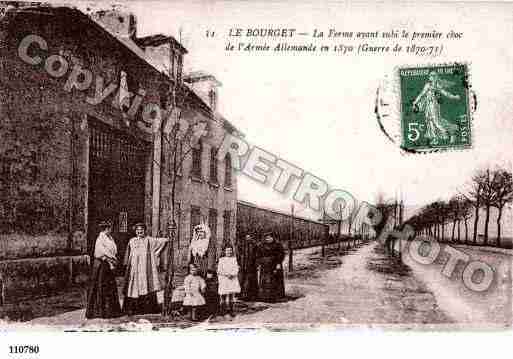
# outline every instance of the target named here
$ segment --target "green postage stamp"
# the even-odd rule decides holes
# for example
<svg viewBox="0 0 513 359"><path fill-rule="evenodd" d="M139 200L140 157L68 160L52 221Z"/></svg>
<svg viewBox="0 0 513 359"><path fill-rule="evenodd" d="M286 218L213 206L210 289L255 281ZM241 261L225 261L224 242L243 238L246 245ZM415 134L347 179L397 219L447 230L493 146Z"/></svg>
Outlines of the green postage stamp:
<svg viewBox="0 0 513 359"><path fill-rule="evenodd" d="M418 67L407 67L399 69L400 92L400 106L402 147L407 150L416 151L424 151L444 149L459 149L468 148L472 146L471 125L471 115L469 93L468 64L452 64Z"/></svg>

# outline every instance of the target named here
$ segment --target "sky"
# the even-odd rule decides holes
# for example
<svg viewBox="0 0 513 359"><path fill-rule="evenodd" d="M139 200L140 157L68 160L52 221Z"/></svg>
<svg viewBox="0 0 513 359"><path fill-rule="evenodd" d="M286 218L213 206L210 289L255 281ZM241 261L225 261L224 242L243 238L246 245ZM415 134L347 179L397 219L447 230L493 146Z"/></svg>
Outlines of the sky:
<svg viewBox="0 0 513 359"><path fill-rule="evenodd" d="M245 133L246 140L324 179L333 187L346 190L359 200L374 201L379 192L390 198L400 194L407 205L415 207L440 198L445 199L463 189L475 170L482 167L500 165L511 167L513 120L513 49L506 40L513 38L513 13L511 4L406 4L380 3L375 5L311 2L261 1L196 1L142 2L130 1L125 4L138 18L138 37L161 32L179 38L188 50L185 60L185 71L201 70L211 73L222 83L219 94L220 109L224 116ZM473 148L466 150L420 155L405 155L382 134L373 111L376 90L386 76L391 76L397 66L441 63L463 61L470 63L471 82L478 99L478 107L473 120ZM231 53L224 51L230 28L246 28L262 27L293 28L311 33L315 28L326 31L332 28L342 31L384 31L403 28L409 31L454 31L464 33L461 41L445 41L442 55L433 59L404 54L352 56L311 54ZM262 186L242 174L239 178L239 198L258 204L289 211L292 197L276 194L270 186ZM207 29L215 32L214 37L206 38ZM310 211L304 210L305 216L311 216ZM297 212L303 211L296 203Z"/></svg>

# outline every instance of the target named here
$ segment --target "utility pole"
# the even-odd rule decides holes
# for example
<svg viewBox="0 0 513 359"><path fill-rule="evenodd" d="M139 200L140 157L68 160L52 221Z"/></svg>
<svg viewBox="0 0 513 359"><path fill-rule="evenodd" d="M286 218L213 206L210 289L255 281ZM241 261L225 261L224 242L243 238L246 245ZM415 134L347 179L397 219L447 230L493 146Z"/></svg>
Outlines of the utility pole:
<svg viewBox="0 0 513 359"><path fill-rule="evenodd" d="M395 198L393 206L393 210L394 216L393 214L394 222L393 227L395 230L397 223L397 201Z"/></svg>
<svg viewBox="0 0 513 359"><path fill-rule="evenodd" d="M338 229L338 250L340 253L341 245L341 234L342 216L342 207L340 203L339 205L339 212Z"/></svg>
<svg viewBox="0 0 513 359"><path fill-rule="evenodd" d="M404 222L404 202L402 198L401 199L401 226Z"/></svg>
<svg viewBox="0 0 513 359"><path fill-rule="evenodd" d="M294 206L292 203L291 208L291 213L290 230L288 244L288 269L289 273L293 271L293 254L292 245L294 226Z"/></svg>
<svg viewBox="0 0 513 359"><path fill-rule="evenodd" d="M402 226L403 222L403 210L404 210L402 198L401 199L401 200L399 204L399 226Z"/></svg>
<svg viewBox="0 0 513 359"><path fill-rule="evenodd" d="M329 228L328 226L328 231L325 231L324 236L323 234L321 249L321 255L323 259L325 256L325 244L328 234ZM322 219L323 225L326 221L326 215L325 211L323 211L323 215Z"/></svg>

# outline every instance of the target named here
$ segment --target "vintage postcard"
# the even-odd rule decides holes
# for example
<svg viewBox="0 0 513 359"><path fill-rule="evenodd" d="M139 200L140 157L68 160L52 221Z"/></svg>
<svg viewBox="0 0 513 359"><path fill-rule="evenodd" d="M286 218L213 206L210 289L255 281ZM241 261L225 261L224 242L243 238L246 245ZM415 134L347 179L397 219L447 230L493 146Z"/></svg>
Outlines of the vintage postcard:
<svg viewBox="0 0 513 359"><path fill-rule="evenodd" d="M0 332L27 331L168 331L241 329L259 331L360 330L512 330L513 186L512 171L513 131L513 3L431 3L288 1L71 1L67 3L0 1ZM36 358L40 349L36 341L29 345L10 343L9 358Z"/></svg>

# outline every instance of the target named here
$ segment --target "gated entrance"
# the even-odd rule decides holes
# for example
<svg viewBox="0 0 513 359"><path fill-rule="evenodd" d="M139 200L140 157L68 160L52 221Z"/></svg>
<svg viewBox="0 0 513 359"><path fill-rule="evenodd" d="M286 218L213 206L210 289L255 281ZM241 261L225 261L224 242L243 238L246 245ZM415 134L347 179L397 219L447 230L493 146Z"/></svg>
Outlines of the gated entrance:
<svg viewBox="0 0 513 359"><path fill-rule="evenodd" d="M132 228L135 223L144 221L145 185L145 175L146 161L149 155L149 145L141 140L115 130L96 120L90 120L89 172L88 219L88 245L89 253L93 253L95 240L99 232L98 225L102 220L110 220L113 224L113 236L118 246L118 252L122 256L125 250L128 240L133 234Z"/></svg>

